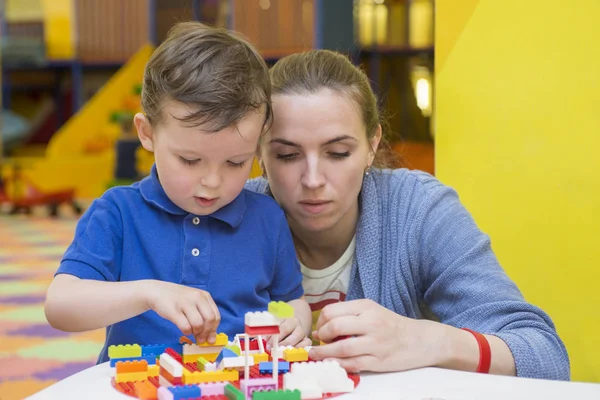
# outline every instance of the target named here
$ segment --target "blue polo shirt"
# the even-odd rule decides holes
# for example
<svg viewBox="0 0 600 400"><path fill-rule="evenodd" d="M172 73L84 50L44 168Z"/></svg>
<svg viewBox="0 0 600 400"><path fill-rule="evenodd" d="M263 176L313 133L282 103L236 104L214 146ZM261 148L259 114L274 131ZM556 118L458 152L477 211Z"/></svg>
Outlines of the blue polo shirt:
<svg viewBox="0 0 600 400"><path fill-rule="evenodd" d="M283 211L272 198L245 190L232 202L209 216L198 216L190 214L176 206L165 194L154 167L150 176L130 186L111 188L100 198L94 201L78 223L73 241L67 249L56 274L69 274L85 279L115 282L151 279L172 282L209 291L219 309L222 319L218 331L227 333L230 337L244 331L244 314L249 311L265 310L270 301L289 301L300 298L303 294L301 273L289 228ZM107 339L98 361L108 361L107 347L114 344L165 344L177 342L182 333L174 324L151 311L107 327Z"/></svg>

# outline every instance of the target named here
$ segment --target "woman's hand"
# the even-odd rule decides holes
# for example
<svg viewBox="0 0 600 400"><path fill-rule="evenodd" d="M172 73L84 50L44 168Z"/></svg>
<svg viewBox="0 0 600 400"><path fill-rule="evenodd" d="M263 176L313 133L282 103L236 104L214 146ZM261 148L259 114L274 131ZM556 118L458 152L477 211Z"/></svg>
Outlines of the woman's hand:
<svg viewBox="0 0 600 400"><path fill-rule="evenodd" d="M327 344L311 348L309 355L313 360L336 359L342 367L352 372L369 371L400 371L436 365L442 354L443 345L439 345L444 334L444 325L430 321L410 319L399 315L370 300L355 300L327 305L323 308L317 323L317 330L312 334L317 339Z"/></svg>

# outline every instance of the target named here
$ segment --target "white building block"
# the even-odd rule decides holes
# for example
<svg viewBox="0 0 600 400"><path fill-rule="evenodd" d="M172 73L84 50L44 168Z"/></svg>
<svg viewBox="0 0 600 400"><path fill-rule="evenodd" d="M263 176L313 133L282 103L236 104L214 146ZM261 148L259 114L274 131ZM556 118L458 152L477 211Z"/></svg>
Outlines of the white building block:
<svg viewBox="0 0 600 400"><path fill-rule="evenodd" d="M245 315L245 325L252 327L275 326L279 326L280 322L274 315L266 311L260 311L256 312L247 312Z"/></svg>
<svg viewBox="0 0 600 400"><path fill-rule="evenodd" d="M160 357L160 366L164 368L171 375L175 378L178 377L182 377L183 373L183 367L180 363L167 353L163 353Z"/></svg>
<svg viewBox="0 0 600 400"><path fill-rule="evenodd" d="M323 397L323 393L316 381L308 381L304 380L300 375L295 375L290 372L285 374L283 378L283 384L285 390L299 390L301 393L301 399L319 399Z"/></svg>
<svg viewBox="0 0 600 400"><path fill-rule="evenodd" d="M161 387L169 387L173 386L168 380L161 376L159 376L159 383Z"/></svg>
<svg viewBox="0 0 600 400"><path fill-rule="evenodd" d="M218 366L218 369L234 369L241 368L245 367L245 356L239 356L237 357L227 357L222 359ZM249 367L254 365L254 359L249 356L248 363Z"/></svg>
<svg viewBox="0 0 600 400"><path fill-rule="evenodd" d="M216 354L220 353L224 346L199 346L195 344L184 344L182 354L185 355L193 355L212 354Z"/></svg>
<svg viewBox="0 0 600 400"><path fill-rule="evenodd" d="M317 362L310 362L292 363L291 370L287 375L292 374L292 383L298 382L315 383L323 393L346 393L354 391L354 383L347 375L346 371L335 361L321 361Z"/></svg>
<svg viewBox="0 0 600 400"><path fill-rule="evenodd" d="M216 363L212 362L209 362L205 364L205 371L208 372L213 372L217 371L217 367Z"/></svg>
<svg viewBox="0 0 600 400"><path fill-rule="evenodd" d="M229 382L213 382L209 383L205 383L197 384L200 388L202 396L224 395L224 389L227 384L229 384Z"/></svg>
<svg viewBox="0 0 600 400"><path fill-rule="evenodd" d="M167 387L161 386L157 391L157 399L160 400L174 400L174 396L173 394Z"/></svg>

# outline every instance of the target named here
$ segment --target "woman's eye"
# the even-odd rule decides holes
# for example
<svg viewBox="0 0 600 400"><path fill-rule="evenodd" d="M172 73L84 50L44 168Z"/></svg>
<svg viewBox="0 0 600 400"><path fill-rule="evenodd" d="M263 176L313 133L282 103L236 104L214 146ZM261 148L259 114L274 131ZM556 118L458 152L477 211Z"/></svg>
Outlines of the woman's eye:
<svg viewBox="0 0 600 400"><path fill-rule="evenodd" d="M350 152L346 151L348 152L341 152L343 153L335 152L330 152L328 153L332 158L337 159L342 159L346 158L350 156Z"/></svg>
<svg viewBox="0 0 600 400"><path fill-rule="evenodd" d="M279 160L286 162L292 161L296 157L298 153L289 153L285 154L277 154L276 157Z"/></svg>

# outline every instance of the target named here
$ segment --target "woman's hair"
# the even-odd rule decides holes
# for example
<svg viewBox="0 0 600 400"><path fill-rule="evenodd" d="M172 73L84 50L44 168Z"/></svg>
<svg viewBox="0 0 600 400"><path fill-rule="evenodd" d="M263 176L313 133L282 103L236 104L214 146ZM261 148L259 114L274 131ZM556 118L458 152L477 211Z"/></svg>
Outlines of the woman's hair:
<svg viewBox="0 0 600 400"><path fill-rule="evenodd" d="M272 94L306 94L315 93L323 89L329 89L350 97L358 106L362 113L362 118L366 131L367 138L370 139L376 134L378 126L382 125L383 133L374 161L374 166L381 168L387 168L397 166L398 160L385 138L388 128L387 122L381 115L378 109L377 98L372 89L368 78L365 73L351 62L347 56L330 50L312 50L307 52L293 54L279 60L269 71L272 87Z"/></svg>

